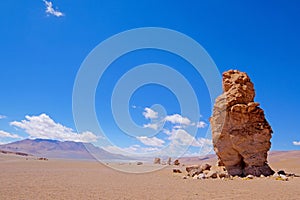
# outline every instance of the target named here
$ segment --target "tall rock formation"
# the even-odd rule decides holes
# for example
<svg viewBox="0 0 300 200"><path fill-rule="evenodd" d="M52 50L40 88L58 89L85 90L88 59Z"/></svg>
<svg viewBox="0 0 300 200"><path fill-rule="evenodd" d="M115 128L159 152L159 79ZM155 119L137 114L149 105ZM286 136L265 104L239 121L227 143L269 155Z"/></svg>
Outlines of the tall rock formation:
<svg viewBox="0 0 300 200"><path fill-rule="evenodd" d="M250 174L256 176L264 175L266 176L271 175L274 173L267 163L267 154L271 146L270 140L272 136L272 130L269 124L265 118L264 111L259 107L259 103L254 102L255 92L253 84L247 74L236 70L231 70L223 73L223 94L219 96L216 100L213 111L213 114L210 120L212 131L214 149L219 159L219 163L224 165L230 175L246 176Z"/></svg>

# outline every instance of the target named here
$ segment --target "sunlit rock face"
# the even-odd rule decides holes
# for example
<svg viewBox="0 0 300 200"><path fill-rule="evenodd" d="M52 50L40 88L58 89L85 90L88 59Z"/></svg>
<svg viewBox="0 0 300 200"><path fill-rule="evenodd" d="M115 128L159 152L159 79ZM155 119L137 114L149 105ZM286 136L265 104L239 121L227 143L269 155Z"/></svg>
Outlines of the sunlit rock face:
<svg viewBox="0 0 300 200"><path fill-rule="evenodd" d="M214 149L219 159L219 163L225 166L230 175L246 176L250 174L256 176L264 175L266 176L271 175L274 173L267 163L267 154L271 146L270 140L272 136L272 130L269 124L265 118L264 111L259 107L259 103L254 102L255 93L254 86L249 77L246 73L235 70L231 70L223 73L223 94L219 96L216 100L213 111L213 114L210 120L212 131Z"/></svg>

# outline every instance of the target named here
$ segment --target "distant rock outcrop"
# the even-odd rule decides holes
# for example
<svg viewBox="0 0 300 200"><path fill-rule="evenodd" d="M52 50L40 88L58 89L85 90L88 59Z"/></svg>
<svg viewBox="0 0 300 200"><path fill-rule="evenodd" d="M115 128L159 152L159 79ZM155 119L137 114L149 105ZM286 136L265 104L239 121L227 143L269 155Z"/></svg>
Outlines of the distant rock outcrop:
<svg viewBox="0 0 300 200"><path fill-rule="evenodd" d="M137 165L143 165L143 162L137 162Z"/></svg>
<svg viewBox="0 0 300 200"><path fill-rule="evenodd" d="M42 157L38 158L38 160L47 161L48 161L48 158L47 158Z"/></svg>
<svg viewBox="0 0 300 200"><path fill-rule="evenodd" d="M176 159L173 164L177 166L181 164L180 163L178 159Z"/></svg>
<svg viewBox="0 0 300 200"><path fill-rule="evenodd" d="M267 159L267 154L271 146L270 140L272 135L272 130L269 124L265 118L264 111L259 107L259 103L254 102L255 93L254 86L247 74L236 70L231 70L223 73L223 94L219 96L216 100L213 111L213 114L210 120L212 131L214 149L219 159L219 163L224 165L230 175L246 176L250 174L256 176L265 175L263 176L268 176L274 173L272 169L268 166Z"/></svg>
<svg viewBox="0 0 300 200"><path fill-rule="evenodd" d="M161 159L159 158L155 158L154 160L154 164L161 164Z"/></svg>
<svg viewBox="0 0 300 200"><path fill-rule="evenodd" d="M21 156L27 156L25 157L29 156L33 156L31 155L26 153L20 152L16 152L10 151L0 150L0 153L5 154L11 154Z"/></svg>
<svg viewBox="0 0 300 200"><path fill-rule="evenodd" d="M183 172L179 169L173 169L173 173L181 173Z"/></svg>
<svg viewBox="0 0 300 200"><path fill-rule="evenodd" d="M167 161L167 164L170 165L172 164L172 161L170 156Z"/></svg>

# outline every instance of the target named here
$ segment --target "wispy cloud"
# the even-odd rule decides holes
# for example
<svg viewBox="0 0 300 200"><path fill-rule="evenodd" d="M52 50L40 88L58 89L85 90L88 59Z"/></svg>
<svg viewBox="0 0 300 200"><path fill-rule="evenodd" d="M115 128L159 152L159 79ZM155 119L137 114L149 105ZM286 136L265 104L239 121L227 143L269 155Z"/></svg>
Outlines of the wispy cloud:
<svg viewBox="0 0 300 200"><path fill-rule="evenodd" d="M300 141L293 141L293 145L300 146Z"/></svg>
<svg viewBox="0 0 300 200"><path fill-rule="evenodd" d="M193 136L188 132L188 128L191 127L204 128L208 125L203 121L193 122L187 117L183 116L179 114L173 114L165 116L161 116L158 112L146 106L143 113L144 118L152 121L151 122L143 125L144 128L148 128L156 130L160 130L158 136L154 137L137 137L135 138L147 147L143 147L132 146L121 149L132 152L137 152L141 151L146 152L145 148L147 149L152 156L157 153L162 154L168 156L172 155L175 156L181 155L188 147L192 147L194 152L195 148L199 150L198 155L203 154L209 153L213 149L212 140L207 138L203 138L201 137L197 138ZM165 133L165 136L161 135ZM163 149L163 152L159 151ZM164 123L169 122L166 124Z"/></svg>
<svg viewBox="0 0 300 200"><path fill-rule="evenodd" d="M4 119L8 117L4 115L0 115L0 119Z"/></svg>
<svg viewBox="0 0 300 200"><path fill-rule="evenodd" d="M171 135L168 138L168 140L170 140L172 144L177 145L181 145L185 146L192 145L194 141L194 137L193 137L186 131L182 129L178 129L178 130L173 129L169 134Z"/></svg>
<svg viewBox="0 0 300 200"><path fill-rule="evenodd" d="M17 139L21 139L22 137L16 134L9 133L5 131L1 130L0 131L0 138L10 138Z"/></svg>
<svg viewBox="0 0 300 200"><path fill-rule="evenodd" d="M25 119L21 121L15 121L10 123L11 125L25 130L26 133L30 135L28 136L33 139L38 138L47 139L51 139L63 141L87 142L92 142L97 141L97 136L91 132L88 131L80 133L76 133L72 128L67 127L55 122L55 121L51 119L48 115L44 114L42 114L38 116L25 116L26 119Z"/></svg>
<svg viewBox="0 0 300 200"><path fill-rule="evenodd" d="M156 137L151 137L151 138L143 136L139 137L137 137L138 140L144 144L149 146L162 147L165 142L165 141L160 139Z"/></svg>
<svg viewBox="0 0 300 200"><path fill-rule="evenodd" d="M161 138L153 137L149 138L144 136L142 137L137 137L138 140L143 143L146 147L141 146L136 144L131 146L122 148L115 146L110 146L102 147L106 150L110 152L130 156L135 156L140 155L152 157L159 156L169 156L174 157L182 155L187 156L192 156L190 155L196 156L205 155L211 152L213 148L212 144L212 140L205 138L197 138L197 139L190 135L187 131L182 129L176 130L168 131L169 137L165 140L159 139ZM192 151L184 153L189 146L196 148L200 151L196 152L192 152Z"/></svg>
<svg viewBox="0 0 300 200"><path fill-rule="evenodd" d="M172 143L179 145L189 145L195 147L203 147L208 145L212 146L212 142L210 139L204 138L197 138L197 139L189 134L186 130L182 129L178 129L178 130L173 129L173 130L167 133L170 135L168 138Z"/></svg>
<svg viewBox="0 0 300 200"><path fill-rule="evenodd" d="M156 112L150 108L146 107L144 110L143 114L146 119L154 119L158 118L158 112Z"/></svg>
<svg viewBox="0 0 300 200"><path fill-rule="evenodd" d="M170 115L165 117L165 121L171 122L173 124L178 124L187 125L187 126L191 124L191 121L186 117L184 117L178 114L172 114L174 115Z"/></svg>
<svg viewBox="0 0 300 200"><path fill-rule="evenodd" d="M153 124L150 123L148 124L144 124L143 127L146 128L150 128L156 130L160 127L159 126L158 123L151 123Z"/></svg>
<svg viewBox="0 0 300 200"><path fill-rule="evenodd" d="M203 121L196 122L192 122L188 117L185 117L179 114L168 115L164 117L159 117L159 113L155 111L150 108L146 107L144 110L143 115L145 118L145 119L149 119L154 120L150 123L146 124L143 125L144 128L150 128L156 130L163 127L165 122L170 122L172 127L173 125L173 129L182 129L187 127L188 126L195 126L198 128L204 128L208 125Z"/></svg>
<svg viewBox="0 0 300 200"><path fill-rule="evenodd" d="M197 128L205 128L207 125L205 122L201 121L196 124Z"/></svg>
<svg viewBox="0 0 300 200"><path fill-rule="evenodd" d="M170 141L169 146L167 149L169 155L173 155L176 156L180 155L189 147L197 148L200 151L195 154L195 155L199 156L201 155L205 155L209 153L213 150L212 140L207 138L196 138L189 134L186 130L182 129L174 129L170 131L165 131L166 134L169 135L168 140ZM185 155L186 157L189 154L193 154L195 153L193 152L186 152Z"/></svg>
<svg viewBox="0 0 300 200"><path fill-rule="evenodd" d="M50 1L43 0L43 3L44 1L46 7L46 11L44 11L48 14L53 15L57 17L61 17L64 16L64 13L63 13L59 11L58 11L57 7L55 10L53 7L53 3Z"/></svg>
<svg viewBox="0 0 300 200"><path fill-rule="evenodd" d="M199 138L195 140L197 141L196 142L197 146L202 147L207 146L211 146L211 148L213 144L211 139L205 138Z"/></svg>

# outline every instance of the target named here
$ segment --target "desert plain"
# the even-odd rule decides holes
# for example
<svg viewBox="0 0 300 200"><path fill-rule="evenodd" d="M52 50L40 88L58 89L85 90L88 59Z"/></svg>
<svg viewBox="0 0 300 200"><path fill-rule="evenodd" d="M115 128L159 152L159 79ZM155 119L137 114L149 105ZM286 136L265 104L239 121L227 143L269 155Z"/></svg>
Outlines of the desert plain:
<svg viewBox="0 0 300 200"><path fill-rule="evenodd" d="M15 155L0 154L0 200L23 199L173 199L241 199L245 200L250 199L294 200L299 199L300 193L300 178L297 177L291 178L287 181L276 180L272 177L258 178L247 180L240 178L235 178L232 180L210 179L204 180L195 180L191 178L185 179L181 178L185 175L185 166L165 166L161 169L153 172L135 174L122 172L111 168L115 166L129 170L138 171L143 168L154 169L159 166L150 164L137 165L134 163L100 163L99 161L51 159L47 160L38 160L34 158ZM269 160L270 166L276 171L283 170L289 173L300 174L300 151L295 151L281 152L280 151L270 153ZM198 158L181 159L181 163L185 165L193 164L210 163L215 166L216 160L213 156L209 158L201 160ZM183 173L175 175L172 171L173 167L181 169Z"/></svg>

